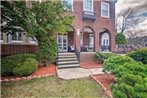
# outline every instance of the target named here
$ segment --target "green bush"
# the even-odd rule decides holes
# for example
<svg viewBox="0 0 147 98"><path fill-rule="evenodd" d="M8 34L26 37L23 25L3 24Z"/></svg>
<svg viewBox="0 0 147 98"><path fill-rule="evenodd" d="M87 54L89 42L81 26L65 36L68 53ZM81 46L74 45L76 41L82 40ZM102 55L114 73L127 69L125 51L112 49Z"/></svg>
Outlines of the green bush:
<svg viewBox="0 0 147 98"><path fill-rule="evenodd" d="M127 56L122 56L118 55L116 56L112 56L112 57L105 60L104 63L103 71L106 72L112 72L113 74L113 72L117 67L122 65L127 62L135 62L133 59Z"/></svg>
<svg viewBox="0 0 147 98"><path fill-rule="evenodd" d="M95 55L96 60L97 60L103 63L105 59L107 59L113 56L117 56L117 54L113 53L103 53L97 52Z"/></svg>
<svg viewBox="0 0 147 98"><path fill-rule="evenodd" d="M32 58L28 58L21 64L23 65L20 65L14 68L13 71L14 75L19 76L24 76L31 75L37 68L37 64L38 64L36 60Z"/></svg>
<svg viewBox="0 0 147 98"><path fill-rule="evenodd" d="M34 54L17 54L19 55L14 55L5 57L1 59L1 74L4 75L13 75L13 69L19 65L23 65L21 64L26 60L24 59L31 58L37 59L37 56Z"/></svg>
<svg viewBox="0 0 147 98"><path fill-rule="evenodd" d="M132 58L137 61L141 61L142 63L147 64L147 48L142 48L135 51L129 52L128 51L127 56L128 56Z"/></svg>
<svg viewBox="0 0 147 98"><path fill-rule="evenodd" d="M112 92L114 98L146 98L147 94L146 91L147 93L147 65L143 65L142 63L134 62L127 62L122 65L123 66L118 66L118 67L114 69L114 74L113 72L114 76L115 74L116 82L110 85Z"/></svg>
<svg viewBox="0 0 147 98"><path fill-rule="evenodd" d="M116 44L122 45L127 43L126 37L125 37L123 33L117 33L115 38Z"/></svg>

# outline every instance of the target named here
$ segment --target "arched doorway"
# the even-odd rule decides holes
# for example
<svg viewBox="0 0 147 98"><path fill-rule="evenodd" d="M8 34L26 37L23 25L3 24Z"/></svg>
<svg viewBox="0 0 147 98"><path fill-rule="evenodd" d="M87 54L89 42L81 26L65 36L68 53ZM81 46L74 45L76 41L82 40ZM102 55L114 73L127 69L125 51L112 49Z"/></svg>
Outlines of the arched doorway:
<svg viewBox="0 0 147 98"><path fill-rule="evenodd" d="M81 38L80 42L81 48L81 52L93 52L94 50L94 32L91 27L86 26L82 28L81 31Z"/></svg>
<svg viewBox="0 0 147 98"><path fill-rule="evenodd" d="M111 50L111 46L110 41L111 43L110 36L110 35L108 31L106 30L104 30L104 31L100 33L100 47L101 49L100 50L105 52L109 52Z"/></svg>

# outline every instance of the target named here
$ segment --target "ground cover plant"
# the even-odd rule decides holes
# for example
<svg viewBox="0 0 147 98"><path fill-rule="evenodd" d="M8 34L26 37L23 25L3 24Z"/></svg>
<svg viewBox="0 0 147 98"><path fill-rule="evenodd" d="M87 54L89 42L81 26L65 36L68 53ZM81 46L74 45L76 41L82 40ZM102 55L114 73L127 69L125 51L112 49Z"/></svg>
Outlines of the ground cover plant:
<svg viewBox="0 0 147 98"><path fill-rule="evenodd" d="M127 56L115 56L117 57L112 57L107 59L104 63L104 71L107 72L111 72L115 77L115 83L114 81L111 85L111 90L114 98L146 98L147 94L147 65L142 64L141 62L137 62L131 58Z"/></svg>
<svg viewBox="0 0 147 98"><path fill-rule="evenodd" d="M90 78L86 78L71 80L64 80L60 79L55 76L51 77L49 77L24 81L13 83L2 83L1 90L1 96L4 98L11 98L9 97L18 98L38 98L108 98L105 94L104 90L102 89L100 85L98 85L96 81L95 81Z"/></svg>

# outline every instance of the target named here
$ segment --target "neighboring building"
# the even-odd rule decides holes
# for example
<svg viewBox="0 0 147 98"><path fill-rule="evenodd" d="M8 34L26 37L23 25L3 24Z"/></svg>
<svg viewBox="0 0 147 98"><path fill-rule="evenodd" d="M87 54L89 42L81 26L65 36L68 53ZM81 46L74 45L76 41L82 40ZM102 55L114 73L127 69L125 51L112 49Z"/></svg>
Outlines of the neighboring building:
<svg viewBox="0 0 147 98"><path fill-rule="evenodd" d="M70 29L71 30L67 32L63 35L57 35L58 52L75 52L77 55L80 61L80 62L91 61L93 60L94 54L96 52L111 52L115 51L115 4L115 0L64 0L67 4L71 5L71 12L75 17L72 24L69 25ZM3 48L3 44L6 45L14 45L14 44L18 46L29 45L31 44L36 47L36 43L31 43L31 42L26 36L26 34L21 34L23 33L16 32L16 34L10 36L6 34L5 33L1 35L2 48L2 52L5 52L6 49ZM37 48L33 50L38 52ZM17 49L17 51L20 51L22 49ZM13 51L13 50L14 49L10 50Z"/></svg>
<svg viewBox="0 0 147 98"><path fill-rule="evenodd" d="M128 39L129 44L133 46L134 48L139 49L137 48L142 48L147 47L147 36L142 36L144 37L137 37Z"/></svg>

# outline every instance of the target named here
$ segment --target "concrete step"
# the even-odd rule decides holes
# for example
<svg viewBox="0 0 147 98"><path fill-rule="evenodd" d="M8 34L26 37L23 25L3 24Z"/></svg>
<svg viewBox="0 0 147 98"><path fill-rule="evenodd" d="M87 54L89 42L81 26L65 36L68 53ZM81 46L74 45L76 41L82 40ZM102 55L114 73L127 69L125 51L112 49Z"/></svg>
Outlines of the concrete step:
<svg viewBox="0 0 147 98"><path fill-rule="evenodd" d="M60 62L57 62L58 65L63 65L66 64L64 65L71 64L78 64L80 62L76 61L64 61Z"/></svg>
<svg viewBox="0 0 147 98"><path fill-rule="evenodd" d="M57 59L58 62L63 61L74 61L78 59L74 57L75 58L61 58Z"/></svg>
<svg viewBox="0 0 147 98"><path fill-rule="evenodd" d="M58 53L58 55L75 55L75 53Z"/></svg>
<svg viewBox="0 0 147 98"><path fill-rule="evenodd" d="M70 64L68 65L59 65L57 66L58 70L60 68L69 68L80 67L80 65L78 64Z"/></svg>
<svg viewBox="0 0 147 98"><path fill-rule="evenodd" d="M58 58L76 58L76 55L60 55L62 56L58 56Z"/></svg>

